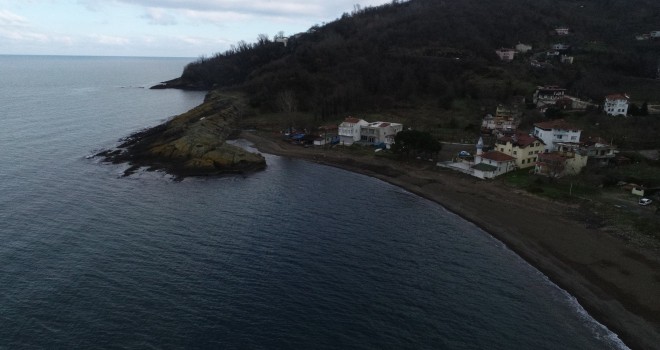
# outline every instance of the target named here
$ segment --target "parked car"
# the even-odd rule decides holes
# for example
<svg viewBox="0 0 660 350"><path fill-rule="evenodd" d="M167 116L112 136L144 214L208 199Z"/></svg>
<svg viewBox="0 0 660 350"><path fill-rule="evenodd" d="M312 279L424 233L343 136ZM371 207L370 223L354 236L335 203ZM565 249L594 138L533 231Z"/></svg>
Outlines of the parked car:
<svg viewBox="0 0 660 350"><path fill-rule="evenodd" d="M651 204L652 202L652 200L648 198L641 198L639 201L639 205L646 206Z"/></svg>

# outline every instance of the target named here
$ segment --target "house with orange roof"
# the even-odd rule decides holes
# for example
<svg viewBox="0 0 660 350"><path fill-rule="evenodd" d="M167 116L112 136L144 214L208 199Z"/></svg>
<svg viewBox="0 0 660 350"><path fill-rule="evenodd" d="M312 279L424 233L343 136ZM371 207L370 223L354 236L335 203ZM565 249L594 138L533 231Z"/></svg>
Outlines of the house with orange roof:
<svg viewBox="0 0 660 350"><path fill-rule="evenodd" d="M566 142L579 143L580 141L581 130L562 119L556 119L558 120L553 120L534 124L534 129L532 135L542 140L545 145L544 150L548 152L557 150L556 143L561 142Z"/></svg>
<svg viewBox="0 0 660 350"><path fill-rule="evenodd" d="M603 109L608 115L613 116L626 116L628 110L630 97L626 94L612 94L605 97L605 103Z"/></svg>
<svg viewBox="0 0 660 350"><path fill-rule="evenodd" d="M500 138L495 141L495 149L500 152L515 158L515 163L518 168L524 168L533 167L536 163L539 154L544 152L545 144L542 140L528 134L522 133L516 133L515 135Z"/></svg>

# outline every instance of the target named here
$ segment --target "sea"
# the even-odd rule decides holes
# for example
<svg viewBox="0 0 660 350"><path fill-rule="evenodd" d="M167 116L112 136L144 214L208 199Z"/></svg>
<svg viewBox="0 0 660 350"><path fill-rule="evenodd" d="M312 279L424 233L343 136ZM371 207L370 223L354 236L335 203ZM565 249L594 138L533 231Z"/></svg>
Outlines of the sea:
<svg viewBox="0 0 660 350"><path fill-rule="evenodd" d="M179 76L191 59L173 58L27 56L0 56L0 349L628 349L619 338L585 312L575 299L489 234L434 203L377 179L296 159L267 155L267 170L247 176L187 178L180 182L162 172L140 171L128 177L121 176L127 165L105 163L92 155L117 145L123 137L160 123L203 102L204 92L147 89L152 85Z"/></svg>

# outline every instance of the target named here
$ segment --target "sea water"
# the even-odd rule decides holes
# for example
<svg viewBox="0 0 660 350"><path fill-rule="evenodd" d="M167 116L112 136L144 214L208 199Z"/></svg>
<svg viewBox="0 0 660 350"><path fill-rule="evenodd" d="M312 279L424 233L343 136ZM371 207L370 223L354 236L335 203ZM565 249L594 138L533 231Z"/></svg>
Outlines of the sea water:
<svg viewBox="0 0 660 350"><path fill-rule="evenodd" d="M0 349L102 348L333 349L621 349L626 347L614 335L587 315L574 299L485 232L431 202L393 186L368 177L303 161L266 155L268 170L245 177L189 178L177 183L164 173L140 172L124 179L120 175L126 166L106 164L88 155L117 144L121 138L194 107L203 101L204 93L173 90L149 90L148 86L176 77L190 60L153 58L0 56Z"/></svg>

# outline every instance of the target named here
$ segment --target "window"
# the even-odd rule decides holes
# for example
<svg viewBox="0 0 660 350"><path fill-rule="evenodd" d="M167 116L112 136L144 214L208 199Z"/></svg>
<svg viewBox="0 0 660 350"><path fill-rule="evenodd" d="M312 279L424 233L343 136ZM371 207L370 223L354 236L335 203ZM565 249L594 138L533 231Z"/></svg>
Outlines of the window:
<svg viewBox="0 0 660 350"><path fill-rule="evenodd" d="M513 151L513 155L517 155L517 151Z"/></svg>
<svg viewBox="0 0 660 350"><path fill-rule="evenodd" d="M533 155L533 151L531 151L527 154L532 155Z"/></svg>
<svg viewBox="0 0 660 350"><path fill-rule="evenodd" d="M500 151L503 152L504 152L504 148L500 148Z"/></svg>

